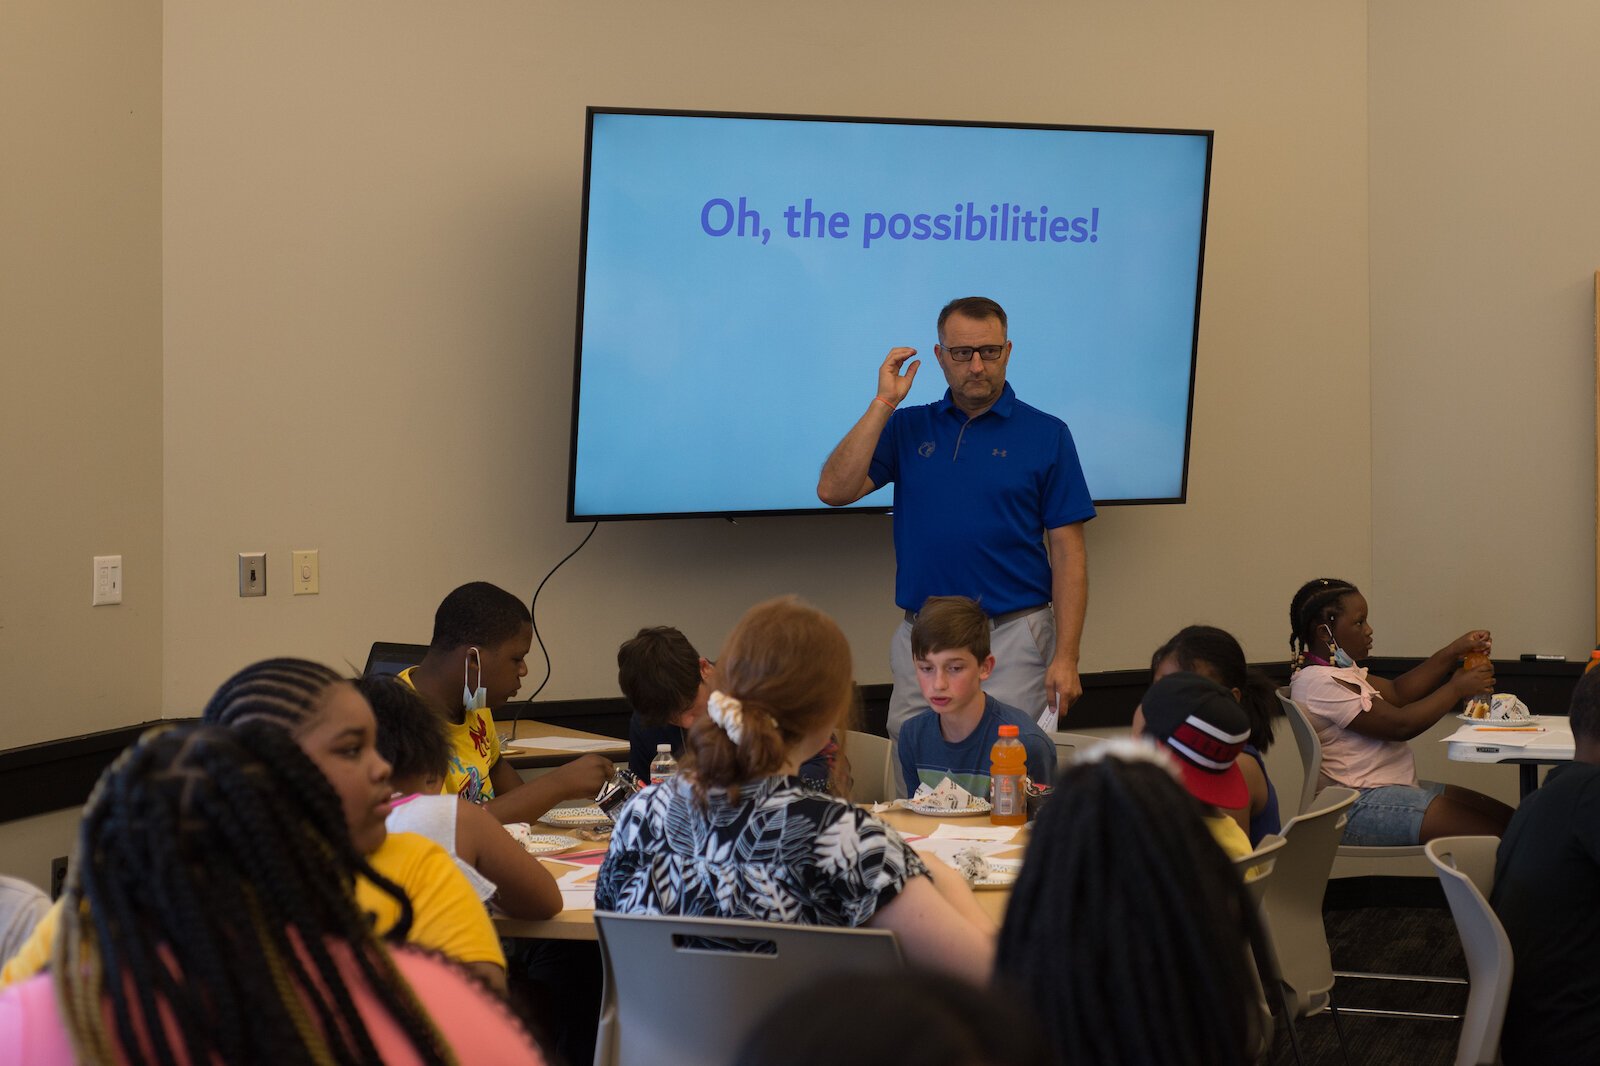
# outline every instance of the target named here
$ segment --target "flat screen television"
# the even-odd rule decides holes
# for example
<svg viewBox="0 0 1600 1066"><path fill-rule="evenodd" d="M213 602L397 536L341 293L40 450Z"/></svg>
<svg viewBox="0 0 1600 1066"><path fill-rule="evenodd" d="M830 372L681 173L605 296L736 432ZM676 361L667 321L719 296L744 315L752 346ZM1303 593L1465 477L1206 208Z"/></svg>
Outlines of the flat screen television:
<svg viewBox="0 0 1600 1066"><path fill-rule="evenodd" d="M933 402L947 387L933 352L937 311L952 298L983 294L1007 309L1013 346L1007 377L1021 399L1068 422L1097 504L1180 502L1185 498L1212 139L1212 131L589 108L587 120L568 520L799 514L827 511L814 492L823 460L873 399L879 366L892 346L915 346L923 362L906 404ZM888 511L891 489L884 486L849 509Z"/></svg>

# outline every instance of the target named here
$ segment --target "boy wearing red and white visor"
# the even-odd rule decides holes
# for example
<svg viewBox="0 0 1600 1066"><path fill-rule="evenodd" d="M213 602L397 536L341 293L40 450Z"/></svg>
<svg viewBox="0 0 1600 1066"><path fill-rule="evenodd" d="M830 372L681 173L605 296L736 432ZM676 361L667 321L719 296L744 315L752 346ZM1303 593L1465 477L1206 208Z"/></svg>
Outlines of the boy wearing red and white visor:
<svg viewBox="0 0 1600 1066"><path fill-rule="evenodd" d="M1249 854L1252 850L1245 827L1222 811L1248 809L1248 788L1236 761L1250 735L1250 723L1243 709L1228 690L1199 674L1178 671L1151 685L1134 715L1133 734L1164 746L1175 760L1186 789L1205 807L1204 818L1216 841L1232 859Z"/></svg>

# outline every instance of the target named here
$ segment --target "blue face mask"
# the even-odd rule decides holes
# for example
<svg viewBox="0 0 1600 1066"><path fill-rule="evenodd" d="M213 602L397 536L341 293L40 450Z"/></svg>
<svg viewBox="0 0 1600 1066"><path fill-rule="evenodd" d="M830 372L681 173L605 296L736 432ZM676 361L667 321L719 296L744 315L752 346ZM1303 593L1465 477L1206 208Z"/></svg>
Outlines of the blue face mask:
<svg viewBox="0 0 1600 1066"><path fill-rule="evenodd" d="M476 647L469 648L468 657L464 662L464 675L463 704L465 712L469 714L487 706L487 699L486 688L482 685L481 668L481 654ZM468 679L470 675L470 662L472 658L477 658L479 684L475 690L470 686Z"/></svg>
<svg viewBox="0 0 1600 1066"><path fill-rule="evenodd" d="M1321 627L1326 634L1331 651L1331 660L1333 665L1338 668L1350 668L1356 665L1355 661L1339 646L1334 638L1330 627L1325 625Z"/></svg>

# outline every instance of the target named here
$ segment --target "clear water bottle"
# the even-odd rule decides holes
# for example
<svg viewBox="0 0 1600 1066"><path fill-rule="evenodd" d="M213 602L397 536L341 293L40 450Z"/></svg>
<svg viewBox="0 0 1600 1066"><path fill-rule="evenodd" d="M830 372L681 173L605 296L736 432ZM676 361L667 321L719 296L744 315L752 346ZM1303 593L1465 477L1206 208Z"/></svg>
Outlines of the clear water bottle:
<svg viewBox="0 0 1600 1066"><path fill-rule="evenodd" d="M650 776L652 785L659 784L669 781L676 775L678 768L677 761L672 757L670 744L663 743L657 745L656 754L650 765Z"/></svg>

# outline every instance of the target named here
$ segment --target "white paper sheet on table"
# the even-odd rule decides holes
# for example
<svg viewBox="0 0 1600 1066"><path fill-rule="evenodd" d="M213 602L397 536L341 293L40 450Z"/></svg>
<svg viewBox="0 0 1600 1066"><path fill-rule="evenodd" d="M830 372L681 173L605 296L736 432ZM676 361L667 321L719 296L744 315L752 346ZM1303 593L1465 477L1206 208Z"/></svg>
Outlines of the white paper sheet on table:
<svg viewBox="0 0 1600 1066"><path fill-rule="evenodd" d="M572 869L555 880L561 892L564 910L593 910L595 906L595 889L596 871L592 869Z"/></svg>
<svg viewBox="0 0 1600 1066"><path fill-rule="evenodd" d="M1013 841L1020 826L1012 826L973 825L953 823L941 823L929 836L934 839L951 840L1008 842Z"/></svg>
<svg viewBox="0 0 1600 1066"><path fill-rule="evenodd" d="M932 837L926 837L911 842L911 846L919 855L932 856L949 865L956 865L956 854L972 849L985 857L1014 849L1015 845L1011 843L992 841L975 841L967 839L936 839Z"/></svg>
<svg viewBox="0 0 1600 1066"><path fill-rule="evenodd" d="M507 746L520 749L537 749L582 752L612 750L626 746L624 741L613 739L596 739L555 736L524 738L513 741Z"/></svg>
<svg viewBox="0 0 1600 1066"><path fill-rule="evenodd" d="M1486 747L1525 747L1543 742L1548 742L1551 738L1548 730L1526 731L1515 729L1505 729L1485 728L1464 725L1448 737L1443 738L1443 742L1463 742Z"/></svg>

